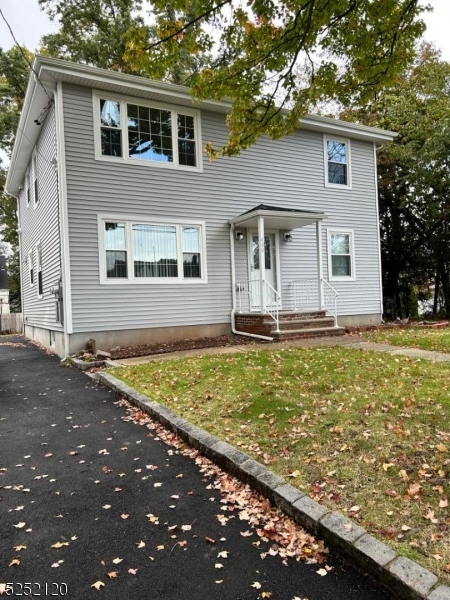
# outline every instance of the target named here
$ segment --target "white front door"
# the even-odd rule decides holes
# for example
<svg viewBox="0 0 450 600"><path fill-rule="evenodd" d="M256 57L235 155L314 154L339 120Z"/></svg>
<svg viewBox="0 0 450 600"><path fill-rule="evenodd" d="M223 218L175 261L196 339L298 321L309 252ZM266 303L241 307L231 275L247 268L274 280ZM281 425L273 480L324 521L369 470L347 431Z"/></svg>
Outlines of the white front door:
<svg viewBox="0 0 450 600"><path fill-rule="evenodd" d="M259 247L259 238L257 232L252 231L250 238L250 295L251 309L256 311L261 309L260 289ZM276 253L276 238L275 233L265 233L265 246L264 250L265 262L265 278L272 288L277 290ZM267 287L266 303L268 307L273 306L277 303L276 295Z"/></svg>

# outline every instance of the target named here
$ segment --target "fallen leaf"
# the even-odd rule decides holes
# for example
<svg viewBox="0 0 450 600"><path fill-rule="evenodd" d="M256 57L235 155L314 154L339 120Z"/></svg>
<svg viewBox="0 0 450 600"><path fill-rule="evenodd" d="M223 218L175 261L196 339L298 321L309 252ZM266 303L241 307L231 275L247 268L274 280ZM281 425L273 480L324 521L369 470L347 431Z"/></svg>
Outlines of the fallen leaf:
<svg viewBox="0 0 450 600"><path fill-rule="evenodd" d="M225 558L225 560L228 556L229 552L227 551L222 551L218 553L218 558Z"/></svg>
<svg viewBox="0 0 450 600"><path fill-rule="evenodd" d="M249 537L253 535L253 533L249 530L247 530L243 532L240 532L241 536L245 537Z"/></svg>
<svg viewBox="0 0 450 600"><path fill-rule="evenodd" d="M100 590L101 588L105 586L105 585L102 581L98 580L98 581L91 585L91 587L95 588L96 590Z"/></svg>
<svg viewBox="0 0 450 600"><path fill-rule="evenodd" d="M382 465L384 471L387 472L389 468L391 468L395 466L394 463L384 463L383 466Z"/></svg>
<svg viewBox="0 0 450 600"><path fill-rule="evenodd" d="M137 543L137 548L140 549L145 547L145 543L143 541L139 541L141 542Z"/></svg>
<svg viewBox="0 0 450 600"><path fill-rule="evenodd" d="M327 570L322 568L322 569L317 570L316 573L320 575L320 576L324 576L328 574Z"/></svg>
<svg viewBox="0 0 450 600"><path fill-rule="evenodd" d="M353 512L355 513L360 511L360 506L356 505L352 506L349 510L349 512Z"/></svg>
<svg viewBox="0 0 450 600"><path fill-rule="evenodd" d="M9 566L9 567L14 566L19 566L20 564L20 559L18 558L13 559L10 563Z"/></svg>
<svg viewBox="0 0 450 600"><path fill-rule="evenodd" d="M164 550L165 546L164 548L164 545L160 545L155 548L159 551Z"/></svg>
<svg viewBox="0 0 450 600"><path fill-rule="evenodd" d="M123 513L122 515L121 513L121 518L124 519L124 520L129 518L129 514Z"/></svg>
<svg viewBox="0 0 450 600"><path fill-rule="evenodd" d="M157 487L161 487L162 485L162 483L154 483L154 487L156 488Z"/></svg>
<svg viewBox="0 0 450 600"><path fill-rule="evenodd" d="M138 569L136 569L130 568L129 570L128 568L128 573L134 575L136 575Z"/></svg>
<svg viewBox="0 0 450 600"><path fill-rule="evenodd" d="M14 527L19 529L23 528L26 524L25 522L20 522L18 523L12 526L14 526Z"/></svg>
<svg viewBox="0 0 450 600"><path fill-rule="evenodd" d="M68 546L69 544L69 542L58 542L54 544L50 547L58 549L63 547L64 546Z"/></svg>
<svg viewBox="0 0 450 600"><path fill-rule="evenodd" d="M223 583L224 580L216 580L215 582L216 584L220 584Z"/></svg>
<svg viewBox="0 0 450 600"><path fill-rule="evenodd" d="M261 593L261 598L270 598L272 596L272 592L266 591L265 591Z"/></svg>
<svg viewBox="0 0 450 600"><path fill-rule="evenodd" d="M114 492L121 492L122 490L123 489L119 487L115 487L117 488L114 488Z"/></svg>
<svg viewBox="0 0 450 600"><path fill-rule="evenodd" d="M447 451L447 447L443 444L441 443L436 445L436 449L440 452L445 452Z"/></svg>
<svg viewBox="0 0 450 600"><path fill-rule="evenodd" d="M116 571L110 571L112 572L108 572L107 574L110 579L117 578L118 576L118 572Z"/></svg>
<svg viewBox="0 0 450 600"><path fill-rule="evenodd" d="M104 509L110 509L111 507L111 505L107 504L106 504L101 507Z"/></svg>
<svg viewBox="0 0 450 600"><path fill-rule="evenodd" d="M182 525L181 528L184 531L190 531L192 527L191 525Z"/></svg>
<svg viewBox="0 0 450 600"><path fill-rule="evenodd" d="M20 552L20 551L25 549L28 548L24 545L17 545L19 546L15 546L14 549L16 552Z"/></svg>
<svg viewBox="0 0 450 600"><path fill-rule="evenodd" d="M444 508L448 506L448 499L441 499L439 503L439 507L442 508Z"/></svg>
<svg viewBox="0 0 450 600"><path fill-rule="evenodd" d="M215 540L209 537L205 537L205 539L208 543L213 544L215 543Z"/></svg>
<svg viewBox="0 0 450 600"><path fill-rule="evenodd" d="M116 558L112 560L113 564L119 564L124 560L120 558Z"/></svg>
<svg viewBox="0 0 450 600"><path fill-rule="evenodd" d="M215 567L216 569L220 569L224 567L223 566L221 563L215 563Z"/></svg>
<svg viewBox="0 0 450 600"><path fill-rule="evenodd" d="M250 587L257 589L260 589L262 586L259 582L255 581Z"/></svg>

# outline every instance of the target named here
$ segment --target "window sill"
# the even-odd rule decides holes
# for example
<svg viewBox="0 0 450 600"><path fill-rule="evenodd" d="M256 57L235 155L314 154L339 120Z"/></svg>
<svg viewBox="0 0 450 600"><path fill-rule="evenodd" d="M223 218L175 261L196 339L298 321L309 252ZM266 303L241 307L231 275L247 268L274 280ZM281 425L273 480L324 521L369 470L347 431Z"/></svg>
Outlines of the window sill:
<svg viewBox="0 0 450 600"><path fill-rule="evenodd" d="M324 187L329 188L345 190L352 190L352 185L350 184L345 184L347 185L341 184L335 184L327 182L325 182Z"/></svg>
<svg viewBox="0 0 450 600"><path fill-rule="evenodd" d="M100 285L199 285L206 284L209 282L205 279L189 280L185 279L181 280L180 279L158 278L143 278L141 279L114 279L100 280Z"/></svg>
<svg viewBox="0 0 450 600"><path fill-rule="evenodd" d="M150 161L138 159L105 156L96 154L95 159L96 161L109 163L130 165L134 164L138 166L154 167L163 169L185 171L195 173L203 173L203 168L199 166L198 167L194 167L182 165L177 165L172 163L155 161Z"/></svg>

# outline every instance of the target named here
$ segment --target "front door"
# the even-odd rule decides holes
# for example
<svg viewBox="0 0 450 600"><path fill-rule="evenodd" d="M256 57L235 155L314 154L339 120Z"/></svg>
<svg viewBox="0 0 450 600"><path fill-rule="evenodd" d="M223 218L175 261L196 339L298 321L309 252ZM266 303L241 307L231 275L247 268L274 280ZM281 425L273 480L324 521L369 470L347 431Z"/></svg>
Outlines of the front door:
<svg viewBox="0 0 450 600"><path fill-rule="evenodd" d="M250 265L250 291L251 309L256 311L261 309L260 288L259 243L259 237L257 232L251 232ZM276 255L276 240L275 233L265 233L264 238L265 242L264 254L265 258L265 280L277 291ZM278 302L275 295L270 288L267 288L266 297L266 303L268 307L273 306Z"/></svg>

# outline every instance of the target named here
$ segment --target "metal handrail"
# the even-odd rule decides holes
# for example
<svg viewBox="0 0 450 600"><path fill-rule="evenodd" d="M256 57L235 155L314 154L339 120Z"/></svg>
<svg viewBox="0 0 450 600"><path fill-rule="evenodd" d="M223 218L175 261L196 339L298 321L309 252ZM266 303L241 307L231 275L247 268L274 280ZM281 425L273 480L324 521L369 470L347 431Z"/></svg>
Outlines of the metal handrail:
<svg viewBox="0 0 450 600"><path fill-rule="evenodd" d="M276 332L278 333L280 332L279 325L279 312L278 308L280 303L281 297L280 293L268 282L264 280L265 286L270 289L268 290L273 292L275 300L274 305L274 309L270 310L270 305L268 301L266 304L266 310L269 315L273 318L276 324Z"/></svg>
<svg viewBox="0 0 450 600"><path fill-rule="evenodd" d="M254 305L252 298L257 297L260 290L260 279L255 280L248 280L236 283L237 301L237 309L238 313L247 312L251 312ZM266 298L272 297L272 299L266 302L266 313L276 322L276 332L279 332L279 307L281 300L281 295L270 283L265 280L263 280L266 290Z"/></svg>
<svg viewBox="0 0 450 600"><path fill-rule="evenodd" d="M320 305L319 299L318 278L310 278L308 279L303 279L295 280L291 282L294 286L294 310L298 310L302 308L312 308ZM324 306L325 310L333 316L335 321L335 325L337 328L337 300L339 293L324 279L322 279L323 286Z"/></svg>

